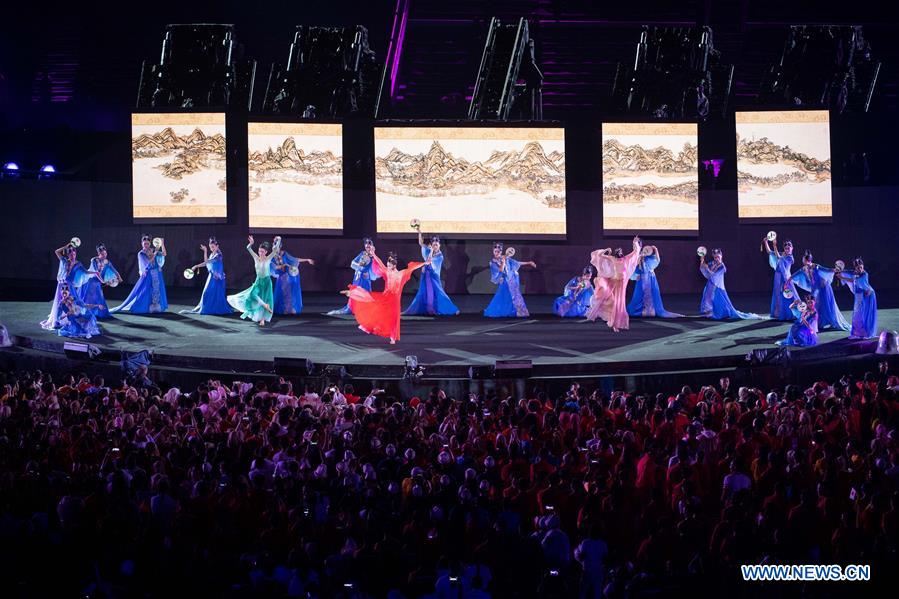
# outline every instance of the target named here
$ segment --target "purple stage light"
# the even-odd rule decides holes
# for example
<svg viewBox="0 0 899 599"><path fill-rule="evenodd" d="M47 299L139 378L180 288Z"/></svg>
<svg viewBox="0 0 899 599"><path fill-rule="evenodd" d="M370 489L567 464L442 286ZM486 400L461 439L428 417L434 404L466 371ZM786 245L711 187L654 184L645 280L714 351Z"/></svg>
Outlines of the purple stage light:
<svg viewBox="0 0 899 599"><path fill-rule="evenodd" d="M724 159L710 159L708 160L703 160L702 162L706 170L712 169L713 177L717 179L720 173L721 168L724 162Z"/></svg>
<svg viewBox="0 0 899 599"><path fill-rule="evenodd" d="M13 162L6 162L3 167L5 171L19 171L20 169L19 165L17 163Z"/></svg>
<svg viewBox="0 0 899 599"><path fill-rule="evenodd" d="M50 164L45 164L40 168L40 172L44 174L52 174L56 173L56 170L54 166Z"/></svg>
<svg viewBox="0 0 899 599"><path fill-rule="evenodd" d="M394 51L393 62L391 69L391 84L390 95L394 96L400 62L400 58L403 50L404 41L409 12L409 2L405 2L399 28L398 37Z"/></svg>

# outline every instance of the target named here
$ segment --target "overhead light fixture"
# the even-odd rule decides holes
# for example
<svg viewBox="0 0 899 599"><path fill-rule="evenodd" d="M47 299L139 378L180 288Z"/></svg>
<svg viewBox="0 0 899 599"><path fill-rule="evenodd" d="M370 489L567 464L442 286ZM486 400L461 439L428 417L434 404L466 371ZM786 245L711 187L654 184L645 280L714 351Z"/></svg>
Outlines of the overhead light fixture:
<svg viewBox="0 0 899 599"><path fill-rule="evenodd" d="M0 177L5 178L18 178L20 175L20 169L19 165L15 162L6 162L3 166L2 172L0 172Z"/></svg>

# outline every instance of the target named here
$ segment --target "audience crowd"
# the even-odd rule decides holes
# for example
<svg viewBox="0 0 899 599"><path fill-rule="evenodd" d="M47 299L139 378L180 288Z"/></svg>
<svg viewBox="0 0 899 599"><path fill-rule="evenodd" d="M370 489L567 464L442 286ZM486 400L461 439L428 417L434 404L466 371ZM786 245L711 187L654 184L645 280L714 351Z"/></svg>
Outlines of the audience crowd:
<svg viewBox="0 0 899 599"><path fill-rule="evenodd" d="M535 391L515 398L502 388L485 396L449 397L437 386L425 397L397 398L377 389L357 395L351 384L297 389L289 382L209 381L192 390L157 386L144 370L127 381L105 381L101 376L0 372L0 565L4 595L114 597L158 595L312 597L619 597L672 592L719 596L742 585L740 563L871 564L873 578L894 578L899 538L899 380L883 366L859 380L849 378L781 389L734 388L727 378L697 390L685 387L667 395L589 391L574 383L562 398Z"/></svg>

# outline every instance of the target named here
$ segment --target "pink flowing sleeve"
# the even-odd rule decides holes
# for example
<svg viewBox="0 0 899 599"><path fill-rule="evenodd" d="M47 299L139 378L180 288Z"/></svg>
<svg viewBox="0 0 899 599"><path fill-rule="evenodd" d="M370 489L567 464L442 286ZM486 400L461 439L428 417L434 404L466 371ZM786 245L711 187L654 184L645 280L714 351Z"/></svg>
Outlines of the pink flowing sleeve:
<svg viewBox="0 0 899 599"><path fill-rule="evenodd" d="M385 277L386 270L387 270L385 265L377 255L372 256L373 261L372 268L372 273L381 278Z"/></svg>
<svg viewBox="0 0 899 599"><path fill-rule="evenodd" d="M623 262L625 271L623 275L625 279L630 279L634 272L639 262L640 256L640 251L635 250L623 258Z"/></svg>

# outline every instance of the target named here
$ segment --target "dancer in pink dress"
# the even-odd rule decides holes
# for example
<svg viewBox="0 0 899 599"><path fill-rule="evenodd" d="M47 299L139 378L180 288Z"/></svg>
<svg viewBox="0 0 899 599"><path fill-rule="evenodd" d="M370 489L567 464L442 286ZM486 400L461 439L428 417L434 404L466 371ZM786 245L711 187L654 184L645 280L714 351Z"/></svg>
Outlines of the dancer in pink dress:
<svg viewBox="0 0 899 599"><path fill-rule="evenodd" d="M620 247L613 252L610 248L592 252L591 261L598 274L594 281L594 295L586 316L591 322L601 317L614 332L629 329L629 318L627 310L626 291L627 285L639 262L642 246L639 236L634 236L633 241L633 251L625 257Z"/></svg>

